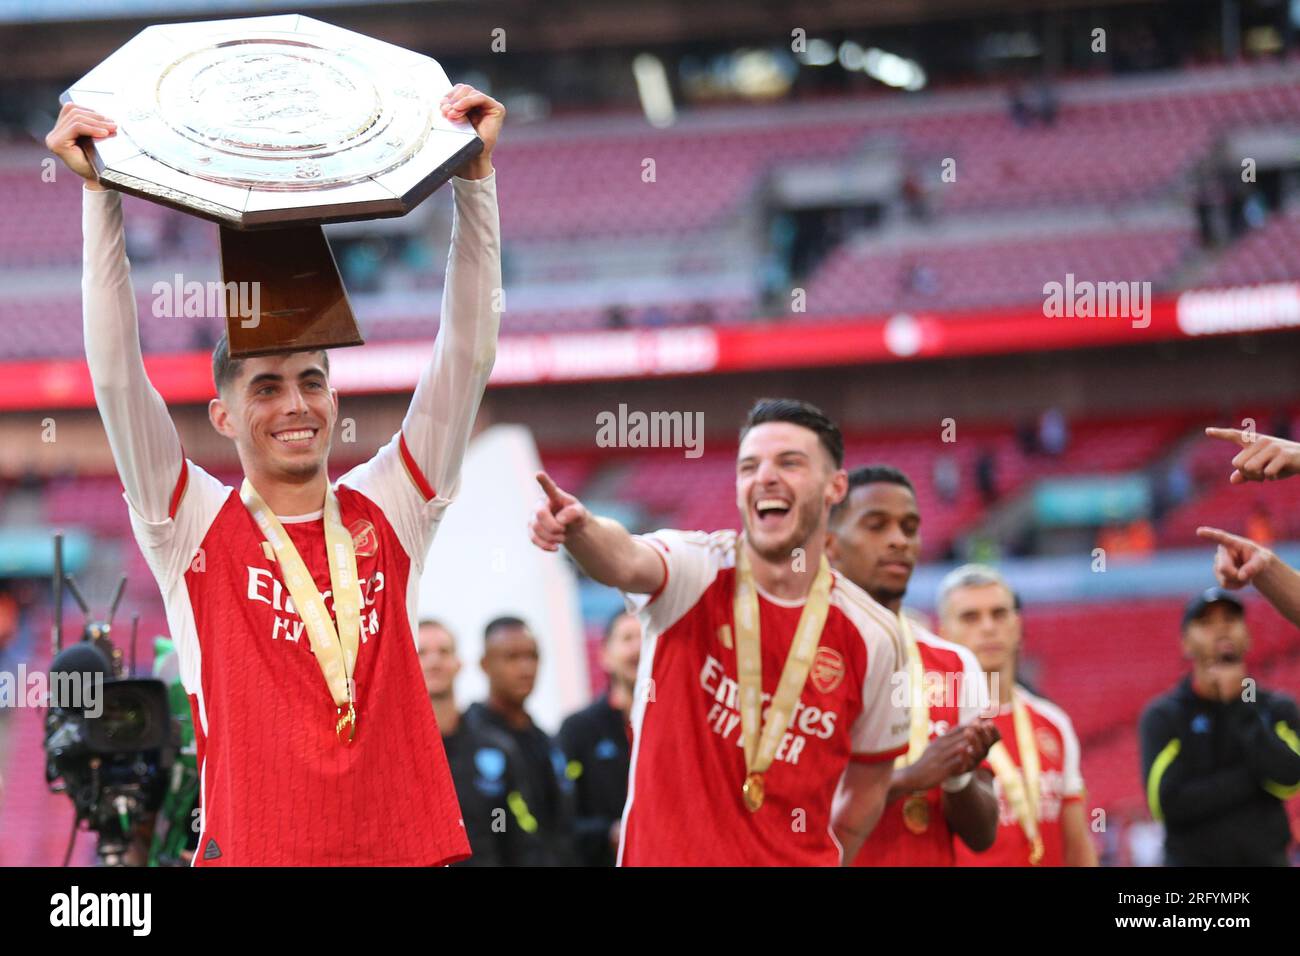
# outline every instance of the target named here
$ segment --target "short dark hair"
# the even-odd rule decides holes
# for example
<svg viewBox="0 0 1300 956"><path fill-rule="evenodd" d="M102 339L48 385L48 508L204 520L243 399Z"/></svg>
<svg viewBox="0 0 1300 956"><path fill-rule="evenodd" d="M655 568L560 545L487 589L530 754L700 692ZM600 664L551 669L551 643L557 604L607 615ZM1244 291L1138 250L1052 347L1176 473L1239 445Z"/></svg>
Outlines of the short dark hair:
<svg viewBox="0 0 1300 956"><path fill-rule="evenodd" d="M832 506L829 522L833 525L842 518L854 489L876 483L886 483L898 485L906 488L915 496L915 488L906 474L893 466L879 464L858 467L848 472L848 482L847 491L844 498Z"/></svg>
<svg viewBox="0 0 1300 956"><path fill-rule="evenodd" d="M503 615L489 621L484 630L484 643L486 644L498 631L506 629L526 629L528 626L524 620L516 616L508 615Z"/></svg>
<svg viewBox="0 0 1300 956"><path fill-rule="evenodd" d="M212 372L214 385L218 394L238 377L242 368L244 360L232 358L229 351L229 345L227 333L223 331L213 350L212 357ZM324 349L303 351L319 351L322 356L322 362L325 373L329 375L329 360L328 351Z"/></svg>
<svg viewBox="0 0 1300 956"><path fill-rule="evenodd" d="M757 401L749 411L740 432L740 441L753 428L759 425L772 422L788 422L808 429L814 432L834 463L835 468L842 468L844 459L844 442L839 428L817 407L801 400L784 398L765 398Z"/></svg>

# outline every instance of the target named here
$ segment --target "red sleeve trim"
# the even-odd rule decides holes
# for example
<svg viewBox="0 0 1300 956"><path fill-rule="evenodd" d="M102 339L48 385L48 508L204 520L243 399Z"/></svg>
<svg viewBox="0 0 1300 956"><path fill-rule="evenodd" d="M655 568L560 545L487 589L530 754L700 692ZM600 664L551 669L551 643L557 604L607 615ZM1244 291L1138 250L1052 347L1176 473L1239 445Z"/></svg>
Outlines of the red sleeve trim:
<svg viewBox="0 0 1300 956"><path fill-rule="evenodd" d="M404 434L399 432L399 444L402 460L413 482L426 501L431 500L436 497L436 492L426 479L410 452L405 440Z"/></svg>
<svg viewBox="0 0 1300 956"><path fill-rule="evenodd" d="M187 487L188 481L188 464L184 456L183 446L180 471L170 501L168 515L168 519L174 519L179 507L180 502Z"/></svg>
<svg viewBox="0 0 1300 956"><path fill-rule="evenodd" d="M669 567L664 556L658 546L650 545L652 549L663 565L664 569L664 577L660 585L650 596L645 606L647 606L655 601L665 589L667 585L669 577Z"/></svg>
<svg viewBox="0 0 1300 956"><path fill-rule="evenodd" d="M889 751L876 753L854 753L850 754L850 760L854 762L863 763L878 763L886 761L891 761L906 753L909 748L906 744Z"/></svg>

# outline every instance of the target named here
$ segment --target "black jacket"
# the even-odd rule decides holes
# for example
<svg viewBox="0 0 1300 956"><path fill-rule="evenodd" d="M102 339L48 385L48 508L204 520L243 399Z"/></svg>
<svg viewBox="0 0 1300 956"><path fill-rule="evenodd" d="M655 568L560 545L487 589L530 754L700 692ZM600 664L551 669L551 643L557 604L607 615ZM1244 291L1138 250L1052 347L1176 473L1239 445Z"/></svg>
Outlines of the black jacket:
<svg viewBox="0 0 1300 956"><path fill-rule="evenodd" d="M442 738L473 856L461 864L467 866L516 866L539 865L546 862L544 847L533 831L536 825L530 824L530 809L522 757L512 739L489 727L472 725L462 716L454 732Z"/></svg>
<svg viewBox="0 0 1300 956"><path fill-rule="evenodd" d="M1142 776L1152 814L1166 825L1166 865L1187 866L1287 865L1286 853L1291 837L1284 800L1300 790L1300 713L1291 697L1256 689L1254 701L1214 702L1196 695L1188 675L1173 691L1149 703L1140 720Z"/></svg>
<svg viewBox="0 0 1300 956"><path fill-rule="evenodd" d="M490 729L510 737L521 756L524 785L538 838L543 842L544 865L572 866L576 863L573 846L573 784L567 777L564 757L560 749L547 734L531 722L528 728L518 729L509 725L503 717L482 703L475 703L465 712L465 721L474 727Z"/></svg>
<svg viewBox="0 0 1300 956"><path fill-rule="evenodd" d="M607 694L566 719L560 728L559 741L568 761L568 774L575 784L575 840L579 862L585 866L614 866L616 853L609 836L613 825L621 819L627 796L630 761L630 747L625 719L622 713L611 706Z"/></svg>

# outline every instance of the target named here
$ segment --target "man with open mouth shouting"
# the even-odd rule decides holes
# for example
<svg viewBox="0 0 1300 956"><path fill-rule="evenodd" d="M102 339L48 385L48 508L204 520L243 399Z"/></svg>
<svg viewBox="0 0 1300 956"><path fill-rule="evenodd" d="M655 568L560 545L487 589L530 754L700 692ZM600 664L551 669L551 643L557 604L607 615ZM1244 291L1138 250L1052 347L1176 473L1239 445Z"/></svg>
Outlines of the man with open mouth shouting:
<svg viewBox="0 0 1300 956"><path fill-rule="evenodd" d="M692 532L664 530L636 537L610 518L596 517L543 473L538 476L546 495L530 521L532 540L546 551L564 547L594 580L621 589L643 624L643 643L632 713L634 741L620 865L834 865L853 859L882 812L895 758L907 750L909 725L905 654L896 617L830 567L824 553L829 511L847 492L842 434L820 410L800 401L768 398L753 406L742 428L736 466L736 493L743 531Z"/></svg>

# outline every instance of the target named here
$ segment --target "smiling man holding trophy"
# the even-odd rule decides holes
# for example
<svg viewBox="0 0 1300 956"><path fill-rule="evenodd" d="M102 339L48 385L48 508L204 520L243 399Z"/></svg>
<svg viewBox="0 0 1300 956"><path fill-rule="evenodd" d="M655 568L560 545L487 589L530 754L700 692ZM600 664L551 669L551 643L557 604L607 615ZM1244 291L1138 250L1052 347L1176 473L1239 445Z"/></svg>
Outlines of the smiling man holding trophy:
<svg viewBox="0 0 1300 956"><path fill-rule="evenodd" d="M496 352L501 265L495 175L491 160L506 111L498 101L464 84L452 86L433 60L305 17L286 16L150 27L71 88L47 146L84 180L84 326L86 357L136 537L160 585L196 728L203 814L194 865L437 865L470 855L455 793L417 659L413 626L420 571L442 515L457 493L461 464ZM455 210L438 335L400 430L374 457L331 484L325 467L339 408L324 347L361 344L319 225L326 222L402 215L450 177ZM246 322L232 315L213 356L212 426L235 444L245 478L240 489L226 486L186 458L164 401L145 376L122 224L121 191L139 195L220 223L223 278L260 283L263 313Z"/></svg>

